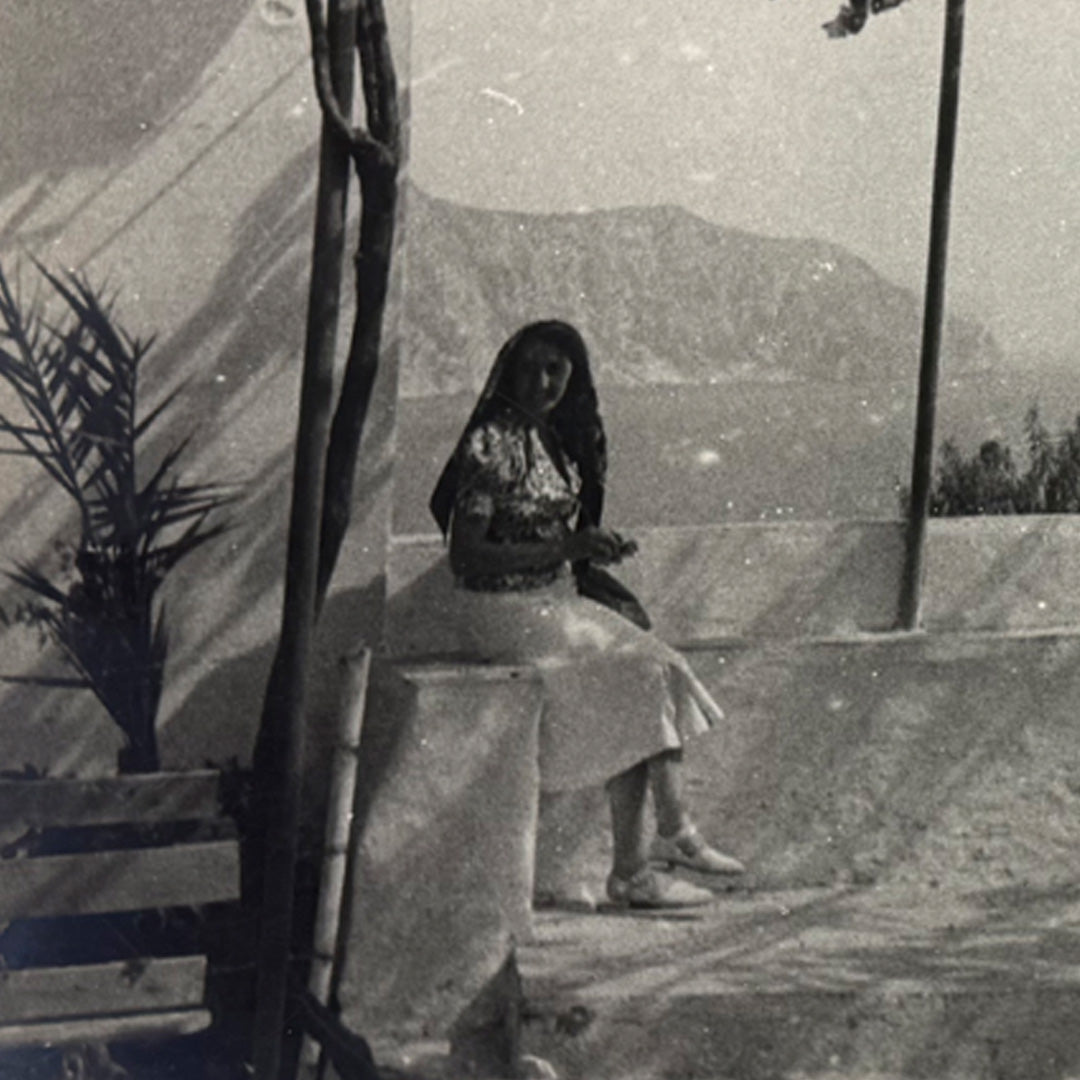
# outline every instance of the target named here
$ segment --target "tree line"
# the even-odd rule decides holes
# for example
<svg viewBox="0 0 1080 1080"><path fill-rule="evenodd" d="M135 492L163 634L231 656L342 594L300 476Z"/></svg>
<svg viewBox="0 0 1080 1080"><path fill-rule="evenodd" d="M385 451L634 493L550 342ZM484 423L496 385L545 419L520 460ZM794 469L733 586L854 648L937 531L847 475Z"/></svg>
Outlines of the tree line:
<svg viewBox="0 0 1080 1080"><path fill-rule="evenodd" d="M969 516L974 515L1080 513L1080 414L1071 426L1055 434L1050 432L1043 422L1036 404L1026 414L1024 424L1026 467L1019 465L1010 446L998 439L985 440L974 454L966 457L950 439L943 443L930 500L930 513L934 516Z"/></svg>

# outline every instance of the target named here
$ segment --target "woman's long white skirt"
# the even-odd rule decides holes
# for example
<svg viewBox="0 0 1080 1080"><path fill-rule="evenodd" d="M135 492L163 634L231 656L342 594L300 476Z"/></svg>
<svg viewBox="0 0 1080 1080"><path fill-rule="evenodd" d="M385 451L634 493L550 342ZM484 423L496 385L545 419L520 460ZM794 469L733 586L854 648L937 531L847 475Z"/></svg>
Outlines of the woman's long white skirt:
<svg viewBox="0 0 1080 1080"><path fill-rule="evenodd" d="M685 740L723 721L722 711L681 656L651 633L645 632L611 610L578 595L569 576L551 586L525 592L488 593L454 589L461 645L477 658L493 662L534 666L544 687L540 735L540 768L542 788L552 791L592 787L661 752L681 748Z"/></svg>

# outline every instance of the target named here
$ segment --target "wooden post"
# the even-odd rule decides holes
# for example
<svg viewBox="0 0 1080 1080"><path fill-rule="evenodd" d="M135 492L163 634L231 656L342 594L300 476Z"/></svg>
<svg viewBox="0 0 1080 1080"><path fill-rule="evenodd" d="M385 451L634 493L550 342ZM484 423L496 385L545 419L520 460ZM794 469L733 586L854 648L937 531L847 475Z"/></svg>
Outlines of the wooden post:
<svg viewBox="0 0 1080 1080"><path fill-rule="evenodd" d="M342 284L351 160L348 145L324 118L321 139L314 242L298 428L296 441L281 635L267 691L263 725L267 731L264 755L275 796L266 811L253 1047L255 1080L279 1080L290 964L302 775L305 749L304 712L307 673L315 623L321 507L327 445L333 398L333 374ZM329 0L328 20L333 91L343 115L349 116L355 91L354 56L358 0Z"/></svg>
<svg viewBox="0 0 1080 1080"><path fill-rule="evenodd" d="M926 532L933 467L934 431L939 363L945 303L945 275L951 189L955 150L963 36L964 0L947 0L945 32L941 77L930 236L909 514L899 608L898 624L901 629L913 630L919 627Z"/></svg>
<svg viewBox="0 0 1080 1080"><path fill-rule="evenodd" d="M308 992L322 1006L329 1006L336 958L351 841L359 762L360 744L371 657L370 649L357 655L344 658L345 682L338 733L331 772L330 790L311 966L308 981ZM319 1059L319 1041L307 1032L302 1045L300 1064L303 1078L316 1076Z"/></svg>
<svg viewBox="0 0 1080 1080"><path fill-rule="evenodd" d="M356 154L356 165L361 191L361 219L355 266L355 315L345 372L329 438L323 507L317 611L324 601L351 516L354 484L360 445L379 367L382 329L392 262L397 206L397 179L403 138L395 70L389 43L387 18L382 0L367 0L360 13L357 43L368 127L366 143L380 147L384 153Z"/></svg>

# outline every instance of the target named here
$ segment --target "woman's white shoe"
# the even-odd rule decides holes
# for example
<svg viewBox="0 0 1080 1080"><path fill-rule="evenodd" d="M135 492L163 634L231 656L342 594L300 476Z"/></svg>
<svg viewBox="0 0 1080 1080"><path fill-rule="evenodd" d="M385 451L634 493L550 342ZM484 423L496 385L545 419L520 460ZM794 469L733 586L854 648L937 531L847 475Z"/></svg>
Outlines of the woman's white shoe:
<svg viewBox="0 0 1080 1080"><path fill-rule="evenodd" d="M714 901L715 895L711 891L645 867L628 879L619 878L613 873L608 877L607 888L608 896L615 905L621 907L652 909L671 909L701 906Z"/></svg>
<svg viewBox="0 0 1080 1080"><path fill-rule="evenodd" d="M671 837L665 837L659 834L655 836L650 851L650 860L671 866L679 865L704 873L730 875L737 875L745 872L745 867L740 861L713 848L703 839L694 826L690 825Z"/></svg>

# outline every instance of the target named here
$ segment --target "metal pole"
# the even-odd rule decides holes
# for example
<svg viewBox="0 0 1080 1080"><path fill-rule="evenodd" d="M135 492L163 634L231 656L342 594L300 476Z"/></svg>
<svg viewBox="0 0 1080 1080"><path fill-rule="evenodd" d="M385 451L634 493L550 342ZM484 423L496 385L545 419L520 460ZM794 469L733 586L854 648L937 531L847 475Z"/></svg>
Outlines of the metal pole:
<svg viewBox="0 0 1080 1080"><path fill-rule="evenodd" d="M913 630L919 627L926 532L933 467L934 431L940 351L945 303L945 275L951 190L958 112L965 0L947 0L945 31L940 90L930 235L909 514L898 621L900 629Z"/></svg>
<svg viewBox="0 0 1080 1080"><path fill-rule="evenodd" d="M290 970L302 776L305 751L304 709L308 665L314 633L322 491L333 395L333 373L342 282L351 158L342 140L324 119L321 138L313 250L299 416L295 452L281 636L268 687L264 723L268 714L272 731L269 750L276 798L269 811L264 843L263 896L260 916L253 1049L254 1080L280 1080L286 1004ZM354 94L355 34L358 0L328 0L328 16L332 84L341 109L348 116Z"/></svg>

